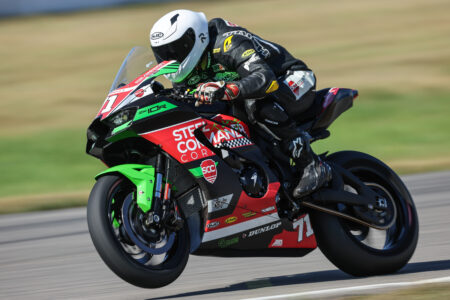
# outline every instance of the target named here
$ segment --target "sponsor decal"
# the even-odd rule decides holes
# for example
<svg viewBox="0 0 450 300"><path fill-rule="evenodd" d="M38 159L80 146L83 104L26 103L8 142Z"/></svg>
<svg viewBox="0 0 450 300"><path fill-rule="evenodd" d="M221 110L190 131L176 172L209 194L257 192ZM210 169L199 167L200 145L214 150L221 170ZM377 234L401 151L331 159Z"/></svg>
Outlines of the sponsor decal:
<svg viewBox="0 0 450 300"><path fill-rule="evenodd" d="M209 150L195 138L194 134L194 130L206 124L201 120L200 122L192 123L189 125L178 128L172 131L172 133L174 140L177 144L176 148L181 157L180 158L182 162L185 162L198 159L207 156L211 155L211 151Z"/></svg>
<svg viewBox="0 0 450 300"><path fill-rule="evenodd" d="M239 131L208 121L199 118L191 120L172 126L143 134L143 137L157 144L164 144L164 148L176 159L183 163L204 159L214 155L212 151L197 140L194 134L195 129L199 129L212 144L217 147L221 147L228 143L227 147L232 149L254 144L250 140L244 137ZM242 123L232 126L240 128L247 125Z"/></svg>
<svg viewBox="0 0 450 300"><path fill-rule="evenodd" d="M110 95L114 94L118 94L121 93L128 92L132 91L135 87L129 87L125 88L117 89L111 92Z"/></svg>
<svg viewBox="0 0 450 300"><path fill-rule="evenodd" d="M244 213L241 215L246 218L251 217L255 215L256 215L256 213L251 211Z"/></svg>
<svg viewBox="0 0 450 300"><path fill-rule="evenodd" d="M237 217L233 216L228 218L225 220L225 223L230 224L236 221L237 219Z"/></svg>
<svg viewBox="0 0 450 300"><path fill-rule="evenodd" d="M220 73L216 73L214 76L214 80L220 81L224 81L226 82L235 80L240 78L240 75L236 72L222 72Z"/></svg>
<svg viewBox="0 0 450 300"><path fill-rule="evenodd" d="M213 54L220 53L221 49L222 48L214 48L213 50Z"/></svg>
<svg viewBox="0 0 450 300"><path fill-rule="evenodd" d="M276 229L281 226L282 223L280 222L278 222L271 225L269 225L253 230L248 233L248 237L250 237L258 235L262 233L270 231Z"/></svg>
<svg viewBox="0 0 450 300"><path fill-rule="evenodd" d="M215 181L217 177L217 171L215 161L211 159L207 159L203 161L202 162L200 165L202 172L203 176L209 183L213 184Z"/></svg>
<svg viewBox="0 0 450 300"><path fill-rule="evenodd" d="M137 111L135 117L134 116L134 121L149 117L150 116L154 115L173 109L177 107L177 106L173 104L166 101L163 101L158 103L142 108Z"/></svg>
<svg viewBox="0 0 450 300"><path fill-rule="evenodd" d="M244 52L243 53L241 56L243 58L245 58L255 53L255 50L254 49L251 49L247 50Z"/></svg>
<svg viewBox="0 0 450 300"><path fill-rule="evenodd" d="M262 213L265 213L271 211L275 209L275 206L271 206L269 207L268 207L264 209L261 210Z"/></svg>
<svg viewBox="0 0 450 300"><path fill-rule="evenodd" d="M201 168L200 166L198 167L189 169L189 170L196 178L200 178L203 177L203 173ZM218 162L215 162L216 167L218 164Z"/></svg>
<svg viewBox="0 0 450 300"><path fill-rule="evenodd" d="M291 90L296 96L297 98L299 94L299 91L300 87L294 82L289 80L288 85Z"/></svg>
<svg viewBox="0 0 450 300"><path fill-rule="evenodd" d="M211 222L207 224L207 228L212 229L218 226L220 223L219 221L213 221L215 222Z"/></svg>
<svg viewBox="0 0 450 300"><path fill-rule="evenodd" d="M271 247L282 247L283 245L283 240L281 239L274 239L276 240L272 243Z"/></svg>
<svg viewBox="0 0 450 300"><path fill-rule="evenodd" d="M216 120L226 125L243 134L244 135L250 136L250 134L247 125L241 121L233 117L228 116L224 115L218 115L212 119Z"/></svg>
<svg viewBox="0 0 450 300"><path fill-rule="evenodd" d="M154 32L151 36L151 40L154 40L162 38L164 35L162 32Z"/></svg>
<svg viewBox="0 0 450 300"><path fill-rule="evenodd" d="M291 74L285 78L284 82L291 90L295 96L296 100L300 100L303 95L315 85L315 79L314 74L310 71L296 71Z"/></svg>
<svg viewBox="0 0 450 300"><path fill-rule="evenodd" d="M221 248L225 248L235 244L239 242L239 237L233 237L235 238L227 239L222 239L218 241L218 246Z"/></svg>
<svg viewBox="0 0 450 300"><path fill-rule="evenodd" d="M210 213L228 208L229 205L233 196L233 194L229 194L229 195L224 196L214 199L208 200L208 213Z"/></svg>
<svg viewBox="0 0 450 300"><path fill-rule="evenodd" d="M279 88L279 85L277 81L275 80L274 80L266 91L265 93L267 94L271 93L275 91Z"/></svg>
<svg viewBox="0 0 450 300"><path fill-rule="evenodd" d="M186 162L213 155L213 152L206 147L197 140L193 132L198 128L206 125L205 121L199 121L197 122L190 122L189 125L185 125L182 127L178 127L172 131L172 135L176 143L176 148L182 162ZM202 131L211 143L216 146L220 144L224 141L237 139L242 140L244 139L243 135L235 130L227 128L222 129L209 125L201 129Z"/></svg>
<svg viewBox="0 0 450 300"><path fill-rule="evenodd" d="M134 93L135 96L139 98L143 96L145 94L145 90L144 89L140 89L135 92Z"/></svg>
<svg viewBox="0 0 450 300"><path fill-rule="evenodd" d="M246 61L245 62L243 66L247 71L250 71L250 64L251 64L259 60L261 58L255 53L253 53L251 57Z"/></svg>
<svg viewBox="0 0 450 300"><path fill-rule="evenodd" d="M270 47L279 53L280 53L280 50L273 44L263 39L244 30L233 30L235 31L230 31L223 34L224 37L232 36L233 35L237 35L246 37L251 40L253 44L256 51L260 54L266 59L270 57L270 51L266 47Z"/></svg>
<svg viewBox="0 0 450 300"><path fill-rule="evenodd" d="M232 41L233 35L231 35L225 39L223 47L223 52L227 52L232 46Z"/></svg>

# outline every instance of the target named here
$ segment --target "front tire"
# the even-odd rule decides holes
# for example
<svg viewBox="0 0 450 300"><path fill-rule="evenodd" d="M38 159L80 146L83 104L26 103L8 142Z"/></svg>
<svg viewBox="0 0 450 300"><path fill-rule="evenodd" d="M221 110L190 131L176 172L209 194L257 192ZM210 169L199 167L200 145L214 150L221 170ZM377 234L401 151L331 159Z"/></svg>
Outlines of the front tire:
<svg viewBox="0 0 450 300"><path fill-rule="evenodd" d="M167 252L161 255L152 255L143 251L124 236L119 214L126 197L131 197L135 192L135 186L122 176L109 175L99 178L90 194L87 209L88 228L94 245L105 264L117 275L131 284L145 288L158 288L170 284L181 274L185 267L189 256L189 240L188 231L186 226L177 232L174 244Z"/></svg>
<svg viewBox="0 0 450 300"><path fill-rule="evenodd" d="M341 270L355 276L366 276L386 274L395 272L403 267L409 260L413 254L418 240L418 219L416 211L411 195L399 177L386 165L372 156L357 151L344 151L330 155L327 160L339 165L351 172L372 189L390 199L395 206L397 215L394 224L385 231L378 230L361 225L318 211L311 211L311 220L319 248L330 261ZM352 209L340 204L332 208L347 212ZM368 240L372 231L377 239ZM353 188L345 186L349 191Z"/></svg>

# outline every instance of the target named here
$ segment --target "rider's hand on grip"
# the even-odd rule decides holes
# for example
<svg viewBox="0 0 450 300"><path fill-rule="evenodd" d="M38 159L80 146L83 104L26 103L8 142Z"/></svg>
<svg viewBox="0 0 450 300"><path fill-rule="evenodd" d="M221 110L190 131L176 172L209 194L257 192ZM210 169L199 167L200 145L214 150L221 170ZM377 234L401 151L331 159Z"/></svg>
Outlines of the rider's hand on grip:
<svg viewBox="0 0 450 300"><path fill-rule="evenodd" d="M216 82L212 82L204 83L199 84L195 92L194 91L194 96L197 100L194 106L198 106L202 104L210 104L216 100L223 100L228 101L236 99L239 95L239 89L236 84L232 83L226 83L223 81Z"/></svg>

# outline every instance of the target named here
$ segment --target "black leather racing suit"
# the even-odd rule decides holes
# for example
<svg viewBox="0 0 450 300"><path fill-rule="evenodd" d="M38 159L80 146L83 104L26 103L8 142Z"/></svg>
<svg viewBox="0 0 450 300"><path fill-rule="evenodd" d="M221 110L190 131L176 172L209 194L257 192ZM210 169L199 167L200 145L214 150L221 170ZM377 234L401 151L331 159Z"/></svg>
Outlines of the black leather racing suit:
<svg viewBox="0 0 450 300"><path fill-rule="evenodd" d="M217 17L209 22L210 43L201 61L195 70L187 79L185 84L192 86L202 82L218 81L222 80L236 84L240 91L238 98L234 100L236 105L244 104L246 116L252 123L256 123L275 138L281 141L281 147L294 161L301 174L299 183L293 190L293 196L297 198L304 197L330 180L331 176L331 169L327 164L322 162L318 156L314 154L309 145L309 135L305 132L297 131L295 120L303 120L302 116L315 113L314 97L315 77L312 71L307 68L306 64L292 56L286 49L279 45L265 40L249 32L246 29Z"/></svg>
<svg viewBox="0 0 450 300"><path fill-rule="evenodd" d="M313 74L308 68L304 62L295 58L283 47L275 43L267 41L241 27L220 18L214 18L209 23L209 29L210 41L205 54L201 62L191 75L183 83L189 86L194 86L201 82L224 80L228 82L234 82L238 86L240 91L239 98L234 101L244 99L247 103L246 107L249 119L254 122L256 118L259 124L265 126L281 140L287 141L298 135L295 124L292 118L304 112L311 106L314 97L315 79ZM314 82L308 86L302 95L296 99L295 90L298 86L291 87L284 79L287 74L297 71L307 71Z"/></svg>

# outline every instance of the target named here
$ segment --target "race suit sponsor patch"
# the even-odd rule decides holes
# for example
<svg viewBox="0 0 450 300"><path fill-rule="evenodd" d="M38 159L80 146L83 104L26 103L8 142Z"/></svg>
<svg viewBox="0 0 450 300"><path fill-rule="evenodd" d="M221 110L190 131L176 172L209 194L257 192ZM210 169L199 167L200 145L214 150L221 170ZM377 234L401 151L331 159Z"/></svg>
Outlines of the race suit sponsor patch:
<svg viewBox="0 0 450 300"><path fill-rule="evenodd" d="M227 37L224 42L223 47L223 52L227 52L232 46L232 41L233 35L232 35L228 37Z"/></svg>

